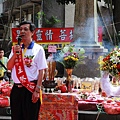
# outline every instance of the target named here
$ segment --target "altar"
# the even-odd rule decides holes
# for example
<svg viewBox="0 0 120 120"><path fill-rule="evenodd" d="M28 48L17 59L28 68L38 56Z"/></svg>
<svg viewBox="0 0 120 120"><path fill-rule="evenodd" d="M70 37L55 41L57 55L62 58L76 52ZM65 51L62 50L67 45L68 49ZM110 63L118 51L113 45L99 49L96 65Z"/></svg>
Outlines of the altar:
<svg viewBox="0 0 120 120"><path fill-rule="evenodd" d="M99 111L96 106L96 109L95 106L98 103L92 102L88 105L92 107L86 110L82 110L82 107L80 107L80 103L76 98L76 93L43 93L43 102L40 109L38 120L120 120L120 114L115 114L111 115L103 111ZM11 120L11 115L10 108L9 106L7 107L1 107L0 110L0 120ZM94 103L94 107L93 105Z"/></svg>
<svg viewBox="0 0 120 120"><path fill-rule="evenodd" d="M42 102L39 113L38 120L89 120L87 119L94 120L108 120L106 119L113 120L119 120L120 118L120 97L115 97L109 98L105 96L104 97L102 92L102 94L96 93L94 91L88 92L83 91L83 89L73 89L73 91L72 92L60 93L60 90L56 91L50 91L53 93L49 93L49 90L46 91L48 92L43 91L42 98ZM0 120L5 119L9 120L11 119L10 115L11 116L9 100L10 100L9 97L12 86L7 83L9 82L4 82L6 83L2 83L1 87L0 106ZM102 111L99 111L97 105L101 104L103 107ZM84 84L84 88L84 89L88 91L89 90L87 86L86 88L85 85L89 85L88 84ZM94 87L95 91L98 87L95 87L91 86L91 91ZM82 86L83 84L84 82L82 82ZM110 110L112 111L108 111L108 109ZM114 109L114 113L113 111Z"/></svg>
<svg viewBox="0 0 120 120"><path fill-rule="evenodd" d="M81 101L78 100L76 96L78 94L74 93L43 93L43 102L41 106L38 120L90 120L88 119L93 120L119 120L120 118L120 114L109 114L104 111L104 109L103 108L101 112L97 107L97 103L98 104L102 105L103 102L88 102L88 103L87 107L84 102L83 104L84 108L81 107ZM89 106L89 109L84 109L85 107L88 108Z"/></svg>

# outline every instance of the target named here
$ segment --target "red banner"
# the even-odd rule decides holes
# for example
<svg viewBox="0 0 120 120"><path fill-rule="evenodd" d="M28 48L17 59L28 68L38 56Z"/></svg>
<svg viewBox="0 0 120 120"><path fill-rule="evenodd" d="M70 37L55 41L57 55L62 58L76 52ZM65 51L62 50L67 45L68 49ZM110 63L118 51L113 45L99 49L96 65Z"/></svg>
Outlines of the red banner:
<svg viewBox="0 0 120 120"><path fill-rule="evenodd" d="M35 42L40 43L52 43L50 44L55 43L59 43L57 42L62 43L70 43L73 39L73 28L36 28L35 33L33 37L33 40L35 40ZM15 43L17 42L17 39L20 33L20 32L19 28L12 28L12 42Z"/></svg>
<svg viewBox="0 0 120 120"><path fill-rule="evenodd" d="M71 28L36 28L35 33L33 36L33 41L34 39L36 43L44 45L45 44L53 44L58 48L56 49L61 49L65 44L69 44L73 39L73 27L69 27ZM19 28L12 28L12 40L13 44L16 43L17 43L17 39L20 33L20 32ZM98 42L102 42L102 27L98 27Z"/></svg>

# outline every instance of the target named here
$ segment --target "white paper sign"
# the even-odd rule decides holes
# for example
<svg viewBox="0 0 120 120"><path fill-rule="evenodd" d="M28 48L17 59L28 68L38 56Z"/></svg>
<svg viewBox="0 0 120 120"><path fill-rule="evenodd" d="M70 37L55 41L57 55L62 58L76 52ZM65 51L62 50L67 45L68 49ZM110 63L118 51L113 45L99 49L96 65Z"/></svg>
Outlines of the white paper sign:
<svg viewBox="0 0 120 120"><path fill-rule="evenodd" d="M51 53L56 52L56 48L57 50L56 46L50 45L48 47L48 52L53 52Z"/></svg>

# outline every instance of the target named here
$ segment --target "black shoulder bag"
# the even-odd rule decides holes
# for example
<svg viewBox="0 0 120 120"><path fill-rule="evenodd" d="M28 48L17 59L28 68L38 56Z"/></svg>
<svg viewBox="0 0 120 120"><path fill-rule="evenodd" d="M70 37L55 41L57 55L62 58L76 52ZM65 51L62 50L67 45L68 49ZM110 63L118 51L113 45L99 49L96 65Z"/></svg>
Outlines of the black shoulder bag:
<svg viewBox="0 0 120 120"><path fill-rule="evenodd" d="M9 81L11 76L10 72L8 72L8 71L4 64L0 61L0 63L2 66L6 71L5 70L3 78L5 81Z"/></svg>

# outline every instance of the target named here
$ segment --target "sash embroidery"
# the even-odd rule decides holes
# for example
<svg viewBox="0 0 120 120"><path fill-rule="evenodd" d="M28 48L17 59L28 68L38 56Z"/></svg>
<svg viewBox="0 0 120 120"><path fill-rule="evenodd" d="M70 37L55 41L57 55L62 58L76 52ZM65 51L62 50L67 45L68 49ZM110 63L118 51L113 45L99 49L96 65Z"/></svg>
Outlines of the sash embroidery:
<svg viewBox="0 0 120 120"><path fill-rule="evenodd" d="M15 62L16 74L18 78L22 85L28 89L29 91L33 93L35 89L36 85L35 83L28 81L28 79L24 68L22 56L22 49L19 54L17 56Z"/></svg>

